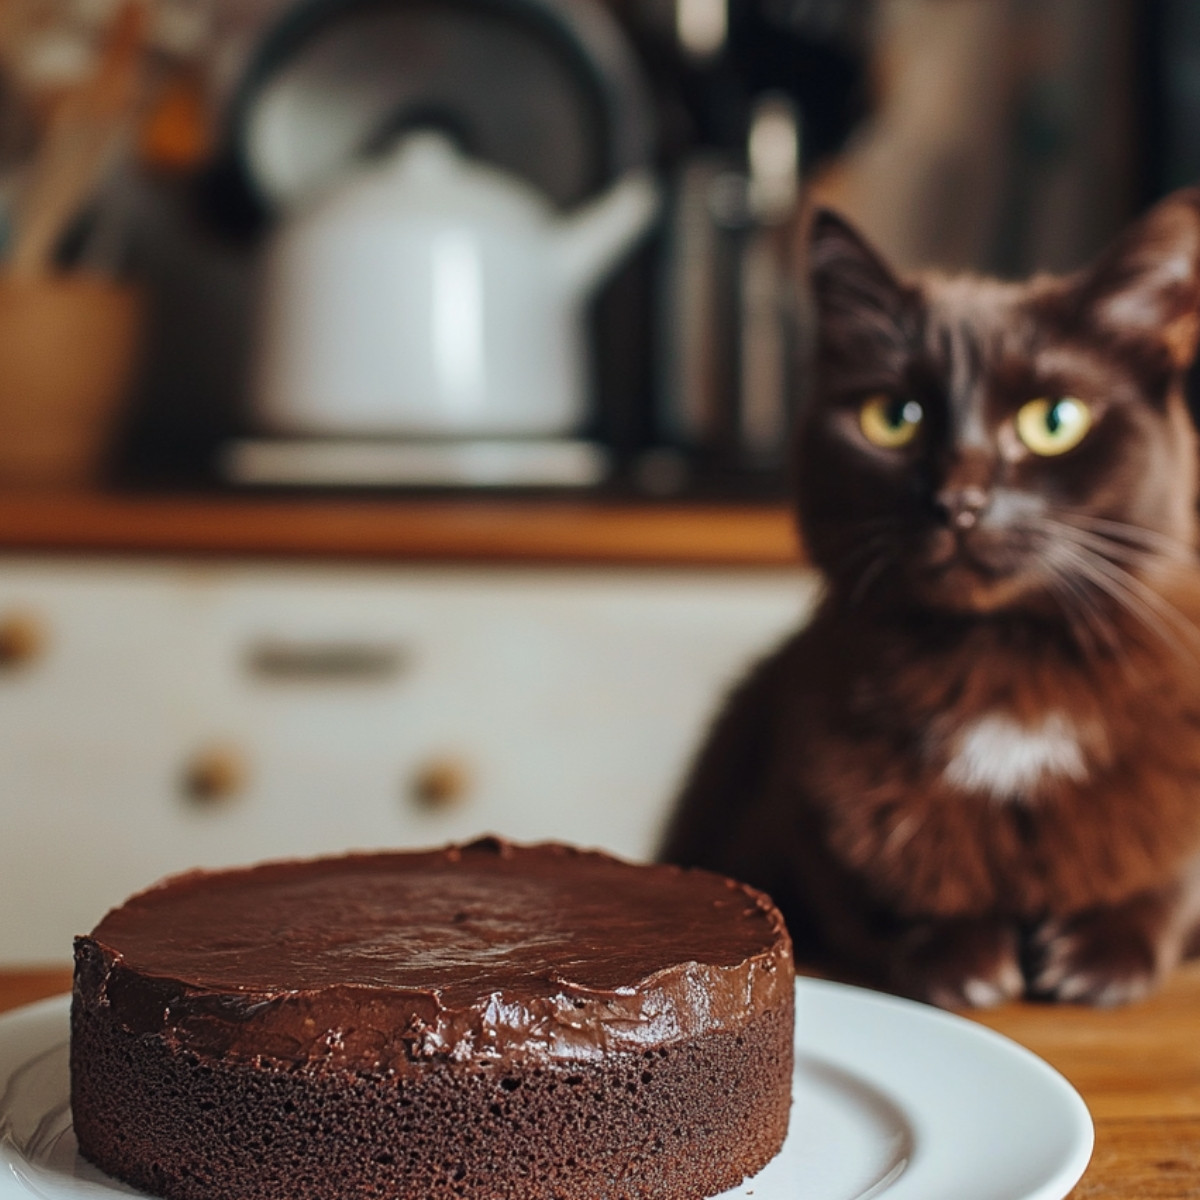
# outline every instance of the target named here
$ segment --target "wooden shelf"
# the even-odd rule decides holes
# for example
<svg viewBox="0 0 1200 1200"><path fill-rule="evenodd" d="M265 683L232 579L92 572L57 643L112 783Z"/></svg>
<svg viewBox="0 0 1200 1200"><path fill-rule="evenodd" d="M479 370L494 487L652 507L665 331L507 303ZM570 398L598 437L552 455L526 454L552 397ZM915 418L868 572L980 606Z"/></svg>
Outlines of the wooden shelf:
<svg viewBox="0 0 1200 1200"><path fill-rule="evenodd" d="M642 505L579 499L357 499L91 494L0 495L0 552L63 553L442 561L747 566L770 567L796 565L801 559L790 515L784 507L701 505Z"/></svg>

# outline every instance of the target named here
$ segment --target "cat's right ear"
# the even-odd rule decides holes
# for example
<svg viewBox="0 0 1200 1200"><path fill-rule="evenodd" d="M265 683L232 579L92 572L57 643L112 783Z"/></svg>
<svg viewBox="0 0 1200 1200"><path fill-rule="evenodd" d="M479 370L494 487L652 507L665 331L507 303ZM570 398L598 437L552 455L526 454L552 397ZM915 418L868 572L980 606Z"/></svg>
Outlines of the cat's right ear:
<svg viewBox="0 0 1200 1200"><path fill-rule="evenodd" d="M881 256L855 228L829 209L817 209L811 216L807 246L808 277L823 342L836 344L846 338L859 342L866 331L895 336L901 330L907 291Z"/></svg>
<svg viewBox="0 0 1200 1200"><path fill-rule="evenodd" d="M1176 368L1185 369L1193 360L1200 337L1200 188L1186 188L1169 195L1123 233L1079 279L1076 298L1094 326L1118 340L1157 342L1166 348Z"/></svg>

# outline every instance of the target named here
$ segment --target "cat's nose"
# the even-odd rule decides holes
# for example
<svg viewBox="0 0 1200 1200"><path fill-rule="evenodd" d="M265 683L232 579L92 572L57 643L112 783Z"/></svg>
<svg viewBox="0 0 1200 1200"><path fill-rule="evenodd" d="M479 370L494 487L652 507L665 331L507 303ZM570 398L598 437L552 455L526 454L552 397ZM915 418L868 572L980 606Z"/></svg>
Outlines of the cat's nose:
<svg viewBox="0 0 1200 1200"><path fill-rule="evenodd" d="M982 488L974 485L959 487L943 488L934 497L935 506L939 514L946 524L952 528L965 531L974 527L989 503L988 493Z"/></svg>

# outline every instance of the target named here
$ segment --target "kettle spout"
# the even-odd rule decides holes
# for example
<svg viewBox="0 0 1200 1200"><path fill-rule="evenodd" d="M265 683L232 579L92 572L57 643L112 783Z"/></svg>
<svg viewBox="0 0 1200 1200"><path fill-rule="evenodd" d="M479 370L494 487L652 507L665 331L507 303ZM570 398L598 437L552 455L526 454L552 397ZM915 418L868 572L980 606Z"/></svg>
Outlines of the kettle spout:
<svg viewBox="0 0 1200 1200"><path fill-rule="evenodd" d="M660 207L660 188L649 171L631 171L618 180L604 195L558 221L555 230L555 254L559 276L569 294L585 294L610 271L648 229Z"/></svg>

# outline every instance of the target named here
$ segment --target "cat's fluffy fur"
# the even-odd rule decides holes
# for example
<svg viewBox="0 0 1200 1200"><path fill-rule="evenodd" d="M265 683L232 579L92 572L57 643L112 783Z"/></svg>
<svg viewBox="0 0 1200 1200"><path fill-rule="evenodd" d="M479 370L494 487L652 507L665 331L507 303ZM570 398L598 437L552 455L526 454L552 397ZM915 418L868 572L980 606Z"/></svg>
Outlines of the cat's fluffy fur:
<svg viewBox="0 0 1200 1200"><path fill-rule="evenodd" d="M760 664L730 696L694 766L662 847L663 858L723 871L768 889L785 911L800 953L820 954L872 983L948 1006L991 1003L1021 995L1119 1004L1147 993L1200 939L1200 577L1196 562L1197 450L1182 385L1195 350L1200 299L1200 191L1184 191L1164 200L1084 272L1015 284L969 278L898 278L846 223L826 212L812 219L807 262L816 319L815 384L799 418L796 481L800 527L808 553L827 581L815 620ZM1089 404L1094 424L1078 446L1054 457L1031 453L1014 431L1014 414L1032 398L1074 396ZM863 436L859 415L865 396L915 396L925 413L918 437L901 448L880 448Z"/></svg>

